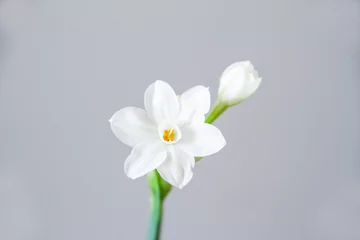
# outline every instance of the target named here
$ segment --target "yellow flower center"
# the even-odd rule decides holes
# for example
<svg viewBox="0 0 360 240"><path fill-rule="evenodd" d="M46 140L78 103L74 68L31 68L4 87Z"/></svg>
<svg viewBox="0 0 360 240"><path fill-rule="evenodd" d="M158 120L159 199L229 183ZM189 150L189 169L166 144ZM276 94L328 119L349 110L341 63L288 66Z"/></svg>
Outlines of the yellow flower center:
<svg viewBox="0 0 360 240"><path fill-rule="evenodd" d="M163 139L167 142L174 141L175 137L175 129L173 128L169 128L171 129L164 130L163 135Z"/></svg>

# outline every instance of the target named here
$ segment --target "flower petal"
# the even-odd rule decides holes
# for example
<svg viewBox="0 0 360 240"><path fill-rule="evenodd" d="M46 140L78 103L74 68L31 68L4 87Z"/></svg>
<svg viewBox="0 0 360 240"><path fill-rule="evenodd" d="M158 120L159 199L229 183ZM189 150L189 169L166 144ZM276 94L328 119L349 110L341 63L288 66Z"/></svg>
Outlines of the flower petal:
<svg viewBox="0 0 360 240"><path fill-rule="evenodd" d="M164 120L170 123L174 123L179 113L179 102L177 97L174 91L169 84L163 81L158 80L147 88L144 95L144 100L145 108L150 117L158 124L161 124Z"/></svg>
<svg viewBox="0 0 360 240"><path fill-rule="evenodd" d="M157 168L163 163L166 158L167 154L164 144L159 141L145 141L138 144L133 148L131 153L128 157L125 162L124 169L125 172L128 177L134 179L140 177Z"/></svg>
<svg viewBox="0 0 360 240"><path fill-rule="evenodd" d="M179 147L189 154L198 157L202 157L206 156L211 155L219 151L226 145L226 141L219 129L210 124L202 123L201 124L191 125L186 125L181 129L182 133L182 139L177 143Z"/></svg>
<svg viewBox="0 0 360 240"><path fill-rule="evenodd" d="M210 95L209 88L200 85L192 88L183 93L180 97L180 113L178 119L178 124L190 123L194 121L195 122L204 122L205 118L204 115L209 111L210 107Z"/></svg>
<svg viewBox="0 0 360 240"><path fill-rule="evenodd" d="M109 121L110 121L111 128L114 134L124 143L132 147L139 143L141 141L148 139L152 139L156 138L158 134L157 129L155 125L148 116L146 112L142 109L134 107L128 107L120 110L115 113Z"/></svg>
<svg viewBox="0 0 360 240"><path fill-rule="evenodd" d="M172 185L181 189L190 181L193 175L192 170L195 164L195 160L194 157L186 153L176 146L173 146L168 148L168 154L166 159L157 169L162 178L166 181Z"/></svg>

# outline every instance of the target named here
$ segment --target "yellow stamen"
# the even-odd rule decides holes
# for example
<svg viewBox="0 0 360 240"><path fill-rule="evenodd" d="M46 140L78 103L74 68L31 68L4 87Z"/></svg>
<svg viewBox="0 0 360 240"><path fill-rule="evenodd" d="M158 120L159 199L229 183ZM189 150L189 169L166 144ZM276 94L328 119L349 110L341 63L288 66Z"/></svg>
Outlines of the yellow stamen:
<svg viewBox="0 0 360 240"><path fill-rule="evenodd" d="M174 141L175 137L175 129L173 128L169 128L171 129L164 130L163 135L163 139L167 142Z"/></svg>

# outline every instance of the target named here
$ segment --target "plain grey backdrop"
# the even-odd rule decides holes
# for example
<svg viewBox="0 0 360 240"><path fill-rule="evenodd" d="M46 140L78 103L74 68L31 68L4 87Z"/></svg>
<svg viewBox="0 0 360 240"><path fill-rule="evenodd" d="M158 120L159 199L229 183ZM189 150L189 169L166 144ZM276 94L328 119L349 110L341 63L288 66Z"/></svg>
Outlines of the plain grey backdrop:
<svg viewBox="0 0 360 240"><path fill-rule="evenodd" d="M132 0L1 0L0 5L0 240L94 240L145 239L149 203L146 179L130 180L123 173L123 162L131 150L114 137L107 121L115 111L127 106L143 107L143 92L156 79L166 80L180 93L198 83L209 87L215 101L219 77L225 67L235 61L251 60L264 80L256 94L242 104L229 110L214 124L222 130L228 144L221 152L205 159L196 167L193 180L182 191L175 189L166 202L163 239L326 240L360 240L360 134L359 121L360 33L360 1L354 0L228 0L216 1Z"/></svg>

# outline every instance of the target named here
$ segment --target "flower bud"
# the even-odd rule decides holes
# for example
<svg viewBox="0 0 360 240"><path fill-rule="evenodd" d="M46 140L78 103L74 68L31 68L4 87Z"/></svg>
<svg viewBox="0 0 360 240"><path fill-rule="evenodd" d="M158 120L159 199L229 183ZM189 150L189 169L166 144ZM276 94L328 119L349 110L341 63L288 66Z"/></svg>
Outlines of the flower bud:
<svg viewBox="0 0 360 240"><path fill-rule="evenodd" d="M258 76L258 72L254 68L250 61L243 61L241 62L236 62L227 67L223 73L220 80L220 85L218 95L220 102L231 106L235 105L243 101L253 94L259 86L261 82L261 78Z"/></svg>

